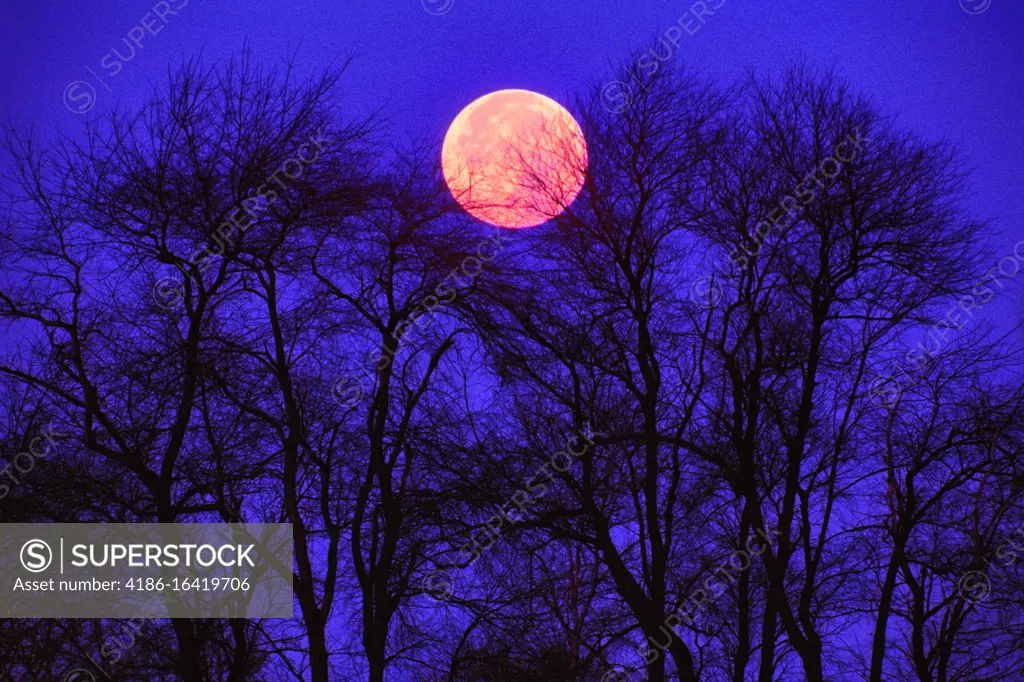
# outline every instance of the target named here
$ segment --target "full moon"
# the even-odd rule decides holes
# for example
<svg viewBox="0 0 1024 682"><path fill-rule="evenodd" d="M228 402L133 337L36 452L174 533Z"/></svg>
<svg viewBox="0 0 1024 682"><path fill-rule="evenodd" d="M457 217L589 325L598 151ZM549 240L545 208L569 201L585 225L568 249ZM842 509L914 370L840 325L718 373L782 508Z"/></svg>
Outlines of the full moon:
<svg viewBox="0 0 1024 682"><path fill-rule="evenodd" d="M521 228L538 225L562 214L577 196L583 184L588 160L585 140L580 126L568 111L552 99L531 91L510 89L493 92L474 101L459 113L446 134L442 151L442 168L446 182L456 200L467 212L481 220L500 227Z"/></svg>

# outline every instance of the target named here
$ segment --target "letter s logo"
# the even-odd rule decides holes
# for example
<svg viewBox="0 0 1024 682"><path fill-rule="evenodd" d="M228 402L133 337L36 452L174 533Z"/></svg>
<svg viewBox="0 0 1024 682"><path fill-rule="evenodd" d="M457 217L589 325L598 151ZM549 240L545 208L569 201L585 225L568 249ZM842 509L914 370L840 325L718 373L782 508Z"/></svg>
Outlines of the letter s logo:
<svg viewBox="0 0 1024 682"><path fill-rule="evenodd" d="M47 543L41 540L33 539L25 543L21 550L20 557L23 567L27 570L33 573L39 573L47 569L52 562L52 551Z"/></svg>
<svg viewBox="0 0 1024 682"><path fill-rule="evenodd" d="M63 100L67 109L73 113L78 114L83 114L91 110L94 106L96 102L96 92L94 87L90 83L80 80L69 83L66 87L63 94Z"/></svg>

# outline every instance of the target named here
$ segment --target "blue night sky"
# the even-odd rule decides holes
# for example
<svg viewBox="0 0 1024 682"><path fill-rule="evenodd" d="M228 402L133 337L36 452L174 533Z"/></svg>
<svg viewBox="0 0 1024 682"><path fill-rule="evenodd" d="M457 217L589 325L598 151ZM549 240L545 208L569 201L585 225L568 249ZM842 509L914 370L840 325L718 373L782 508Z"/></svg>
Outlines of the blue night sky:
<svg viewBox="0 0 1024 682"><path fill-rule="evenodd" d="M360 3L314 0L297 4L244 0L170 0L161 8L151 0L49 3L7 0L3 14L0 73L7 114L16 124L32 124L44 134L55 126L74 132L83 119L61 104L68 84L83 79L98 90L93 115L118 105L134 108L149 87L164 84L168 68L198 55L210 66L250 46L257 58L278 65L292 53L303 72L355 57L343 84L352 106L359 111L382 111L396 139L425 136L439 139L451 119L470 101L492 90L515 87L536 90L565 102L568 94L613 79L610 64L649 44L677 22L695 26L687 3L653 0L607 3L578 0L394 0ZM986 11L970 15L957 0L938 0L871 3L860 0L726 0L693 35L684 33L673 59L729 83L749 69L770 70L804 56L814 65L834 66L858 88L920 136L957 142L974 173L975 213L993 220L995 250L1006 253L1021 236L1024 194L1018 161L1024 151L1023 96L1020 67L1024 62L1024 4L994 0ZM124 39L144 18L156 35L144 34L134 55L115 76L100 64L114 49L130 57ZM154 6L165 14L165 22L154 16ZM984 0L962 0L970 6Z"/></svg>

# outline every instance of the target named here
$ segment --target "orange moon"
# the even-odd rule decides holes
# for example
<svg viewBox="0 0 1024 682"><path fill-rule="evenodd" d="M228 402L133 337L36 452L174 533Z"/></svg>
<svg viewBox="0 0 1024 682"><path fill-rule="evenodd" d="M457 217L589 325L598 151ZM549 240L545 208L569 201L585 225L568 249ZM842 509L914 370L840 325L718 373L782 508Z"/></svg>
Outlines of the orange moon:
<svg viewBox="0 0 1024 682"><path fill-rule="evenodd" d="M512 89L493 92L472 102L458 114L445 136L442 152L442 169L447 184L456 200L467 212L481 220L500 227L521 228L539 225L561 214L577 196L583 184L588 160L585 140L580 126L566 109L550 98L531 91Z"/></svg>

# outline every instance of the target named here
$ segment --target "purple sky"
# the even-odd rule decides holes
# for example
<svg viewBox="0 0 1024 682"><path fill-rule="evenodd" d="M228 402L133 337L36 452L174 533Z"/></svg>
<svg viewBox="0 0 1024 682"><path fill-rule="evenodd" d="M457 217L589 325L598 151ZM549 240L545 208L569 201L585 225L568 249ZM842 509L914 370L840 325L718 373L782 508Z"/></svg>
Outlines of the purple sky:
<svg viewBox="0 0 1024 682"><path fill-rule="evenodd" d="M247 41L258 58L272 65L293 52L304 70L356 55L344 84L353 106L364 111L383 109L396 136L439 136L462 107L483 94L501 88L531 88L564 102L566 93L612 79L609 63L650 42L679 21L694 26L689 3L652 0L595 3L591 0L419 0L268 2L262 0L75 0L3 0L0 87L8 114L17 123L34 123L42 133L56 125L74 131L84 118L63 106L67 85L81 79L97 89L94 115L118 104L134 107L150 85L164 83L168 66L201 53L210 64L240 52ZM1024 151L1024 82L1024 3L996 0L981 14L968 14L957 0L906 0L884 3L855 0L726 0L693 35L684 34L672 61L684 62L729 81L751 67L768 71L803 55L813 64L834 65L857 87L923 137L955 141L974 170L975 212L995 221L994 249L1007 253L1023 235L1024 189L1018 161ZM131 55L123 40L144 20L157 35L144 34L133 57L113 76L111 49ZM990 0L961 0L970 7L982 6Z"/></svg>

